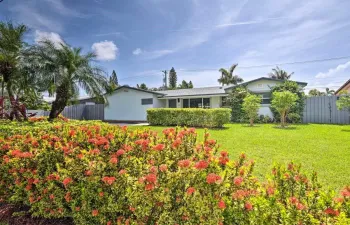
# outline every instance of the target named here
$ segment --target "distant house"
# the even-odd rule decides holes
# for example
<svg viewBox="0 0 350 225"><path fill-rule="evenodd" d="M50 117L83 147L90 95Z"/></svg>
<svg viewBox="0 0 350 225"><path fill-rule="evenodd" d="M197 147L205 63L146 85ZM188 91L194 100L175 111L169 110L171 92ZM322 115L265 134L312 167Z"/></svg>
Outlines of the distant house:
<svg viewBox="0 0 350 225"><path fill-rule="evenodd" d="M339 95L340 93L341 92L346 91L344 92L350 93L350 79L342 85L335 93L335 95Z"/></svg>
<svg viewBox="0 0 350 225"><path fill-rule="evenodd" d="M143 90L127 86L120 86L111 94L106 96L108 103L105 107L104 114L105 121L131 122L142 121L146 121L147 113L147 109L152 108L219 108L224 105L227 97L232 89L238 85L233 86L220 86L186 89L182 89L158 91L151 91ZM262 103L258 114L272 116L272 113L270 109L270 101L271 95L270 88L285 81L282 80L272 79L270 78L263 77L240 84L246 86L249 91L262 96ZM308 83L301 82L297 82L301 87L305 87Z"/></svg>

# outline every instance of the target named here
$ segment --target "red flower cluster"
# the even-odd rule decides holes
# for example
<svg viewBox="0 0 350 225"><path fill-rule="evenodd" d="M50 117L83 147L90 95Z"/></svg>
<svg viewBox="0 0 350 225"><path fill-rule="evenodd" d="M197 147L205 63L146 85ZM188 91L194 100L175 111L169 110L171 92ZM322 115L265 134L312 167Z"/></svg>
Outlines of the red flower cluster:
<svg viewBox="0 0 350 225"><path fill-rule="evenodd" d="M197 190L193 187L189 187L187 190L187 194L190 195L191 195Z"/></svg>
<svg viewBox="0 0 350 225"><path fill-rule="evenodd" d="M328 209L324 210L324 213L330 216L338 216L339 215L339 211L337 210L335 210L331 208L326 208Z"/></svg>
<svg viewBox="0 0 350 225"><path fill-rule="evenodd" d="M114 177L110 177L106 176L102 178L102 180L105 184L110 185L111 185L115 182L116 178Z"/></svg>
<svg viewBox="0 0 350 225"><path fill-rule="evenodd" d="M207 168L209 164L208 163L208 162L204 160L200 160L202 161L197 162L194 167L199 170L202 170Z"/></svg>
<svg viewBox="0 0 350 225"><path fill-rule="evenodd" d="M72 178L65 178L62 183L63 183L63 184L65 187L66 189L68 185L73 182Z"/></svg>
<svg viewBox="0 0 350 225"><path fill-rule="evenodd" d="M236 186L240 186L243 181L243 178L239 176L234 178L234 183Z"/></svg>
<svg viewBox="0 0 350 225"><path fill-rule="evenodd" d="M219 162L221 165L226 165L229 161L229 159L228 152L224 151L223 151L220 153Z"/></svg>
<svg viewBox="0 0 350 225"><path fill-rule="evenodd" d="M295 206L298 210L304 210L306 207L295 197L291 197L290 200L291 204Z"/></svg>
<svg viewBox="0 0 350 225"><path fill-rule="evenodd" d="M212 174L208 174L206 180L208 184L211 184L221 181L221 177L218 175L214 173L210 173Z"/></svg>
<svg viewBox="0 0 350 225"><path fill-rule="evenodd" d="M153 147L153 149L157 151L162 151L165 147L165 145L163 144L159 144Z"/></svg>
<svg viewBox="0 0 350 225"><path fill-rule="evenodd" d="M191 161L187 159L185 160L181 160L178 162L178 166L182 168L188 168L190 166L191 162Z"/></svg>

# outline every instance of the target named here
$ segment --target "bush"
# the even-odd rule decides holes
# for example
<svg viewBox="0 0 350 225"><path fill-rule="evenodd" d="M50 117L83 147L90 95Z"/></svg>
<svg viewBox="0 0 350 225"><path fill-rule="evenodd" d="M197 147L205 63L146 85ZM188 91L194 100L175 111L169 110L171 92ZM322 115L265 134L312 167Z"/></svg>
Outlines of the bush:
<svg viewBox="0 0 350 225"><path fill-rule="evenodd" d="M253 126L254 120L258 118L258 111L260 107L261 103L261 97L252 94L248 94L244 99L242 107L243 111L244 111L249 119L250 125L251 126Z"/></svg>
<svg viewBox="0 0 350 225"><path fill-rule="evenodd" d="M348 224L350 216L350 187L343 189L338 199L333 192L323 192L314 173L310 178L300 172L300 166L290 163L287 167L276 165L272 170L271 177L261 184L253 175L254 161L248 161L243 153L233 162L226 151L219 152L218 145L206 131L202 142L198 143L195 129L165 129L161 135L149 130L137 130L129 132L126 127L118 127L101 123L81 124L77 122L45 124L47 129L36 130L34 136L31 132L8 136L0 140L0 201L30 206L33 216L51 218L72 217L77 224L209 224Z"/></svg>
<svg viewBox="0 0 350 225"><path fill-rule="evenodd" d="M249 92L246 87L240 86L237 87L232 89L232 90L227 98L227 103L231 108L232 109L231 120L233 122L240 122L240 123L248 121L247 117L242 108L244 98L249 94Z"/></svg>
<svg viewBox="0 0 350 225"><path fill-rule="evenodd" d="M295 113L289 113L287 116L287 120L291 123L297 124L295 123L301 123L301 118L299 114Z"/></svg>
<svg viewBox="0 0 350 225"><path fill-rule="evenodd" d="M230 116L231 110L223 108L207 109L193 108L189 109L183 108L176 109L172 108L153 108L147 110L147 121L152 125L173 126L177 125L178 126L201 127L221 127L225 124L230 123Z"/></svg>

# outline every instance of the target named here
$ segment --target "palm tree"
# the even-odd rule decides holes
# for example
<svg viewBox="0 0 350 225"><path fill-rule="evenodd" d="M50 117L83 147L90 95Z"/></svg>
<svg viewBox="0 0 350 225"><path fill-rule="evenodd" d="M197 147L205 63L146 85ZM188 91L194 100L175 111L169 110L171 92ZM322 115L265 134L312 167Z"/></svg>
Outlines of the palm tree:
<svg viewBox="0 0 350 225"><path fill-rule="evenodd" d="M231 69L227 70L223 68L222 68L218 71L221 72L221 76L218 80L219 83L223 85L221 86L232 84L236 85L237 84L243 82L243 79L240 77L236 75L233 75L233 73L235 69L238 65L239 64L234 64L229 68Z"/></svg>
<svg viewBox="0 0 350 225"><path fill-rule="evenodd" d="M326 95L328 96L332 96L336 93L335 92L334 90L330 90L330 88L326 88Z"/></svg>
<svg viewBox="0 0 350 225"><path fill-rule="evenodd" d="M275 67L277 68L272 69L272 73L271 71L268 75L270 78L282 80L289 80L294 73L295 72L293 72L289 74L285 70L281 69L277 66Z"/></svg>
<svg viewBox="0 0 350 225"><path fill-rule="evenodd" d="M4 94L5 83L6 85L6 90L9 97L13 97L13 93L12 84L16 78L20 77L19 62L21 52L25 44L23 41L23 37L27 30L26 26L22 24L14 25L10 22L5 23L0 21L0 75L2 76L1 93L2 97Z"/></svg>
<svg viewBox="0 0 350 225"><path fill-rule="evenodd" d="M73 48L64 43L56 45L51 41L45 40L30 49L28 56L32 64L35 65L37 76L42 78L45 83L45 87L50 93L55 92L56 96L49 115L50 122L60 114L71 99L78 95L79 91L79 87L83 89L88 94L93 97L99 98L103 98L103 92L108 90L109 86L104 72L98 67L92 64L96 57L97 56L93 53L82 54L82 48Z"/></svg>

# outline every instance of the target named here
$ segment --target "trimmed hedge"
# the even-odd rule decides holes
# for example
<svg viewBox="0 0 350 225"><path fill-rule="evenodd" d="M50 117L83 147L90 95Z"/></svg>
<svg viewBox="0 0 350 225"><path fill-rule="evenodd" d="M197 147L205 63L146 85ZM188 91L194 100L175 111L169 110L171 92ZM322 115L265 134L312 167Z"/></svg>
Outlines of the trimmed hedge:
<svg viewBox="0 0 350 225"><path fill-rule="evenodd" d="M147 120L151 125L174 126L206 127L221 127L225 124L230 123L231 109L223 108L208 109L194 108L189 109L187 108L153 108L147 110Z"/></svg>

